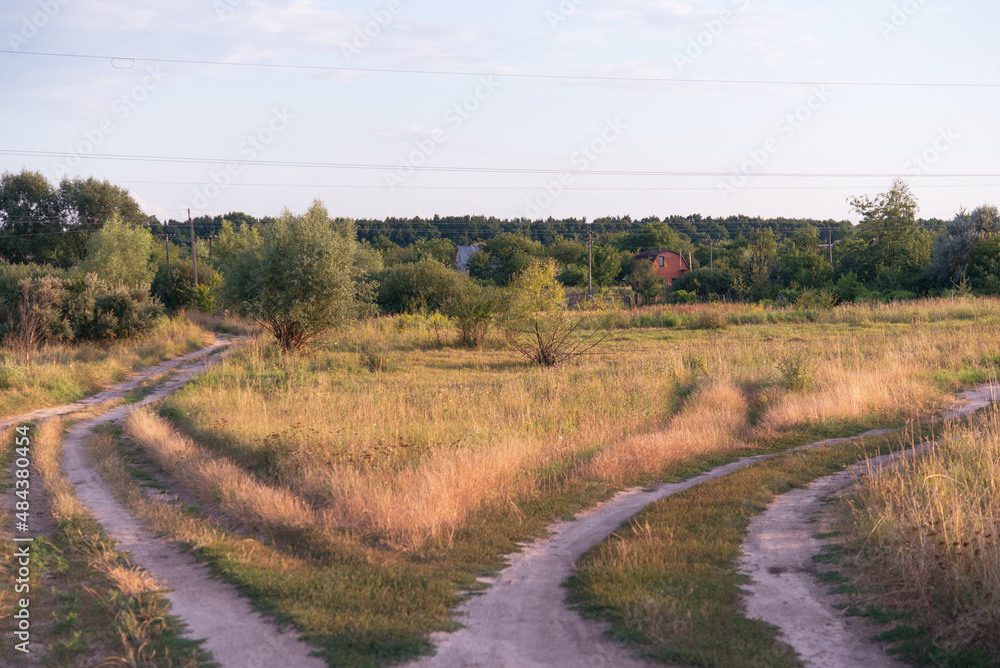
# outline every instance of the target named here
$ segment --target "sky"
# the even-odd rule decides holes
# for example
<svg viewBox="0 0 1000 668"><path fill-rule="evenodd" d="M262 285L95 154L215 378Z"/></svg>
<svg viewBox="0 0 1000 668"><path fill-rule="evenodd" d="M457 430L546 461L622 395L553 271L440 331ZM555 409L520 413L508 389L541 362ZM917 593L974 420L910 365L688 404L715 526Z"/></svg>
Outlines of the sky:
<svg viewBox="0 0 1000 668"><path fill-rule="evenodd" d="M960 208L1000 202L1000 104L1000 49L995 45L1000 6L995 0L771 0L558 0L491 2L452 0L5 0L0 11L0 171L40 170L52 182L79 176L106 179L129 190L146 211L163 219L241 211L259 216L302 211L319 198L334 216L370 218L471 214L515 218L690 215L856 219L848 199L887 191L896 177L905 178L920 202L920 217L951 218Z"/></svg>

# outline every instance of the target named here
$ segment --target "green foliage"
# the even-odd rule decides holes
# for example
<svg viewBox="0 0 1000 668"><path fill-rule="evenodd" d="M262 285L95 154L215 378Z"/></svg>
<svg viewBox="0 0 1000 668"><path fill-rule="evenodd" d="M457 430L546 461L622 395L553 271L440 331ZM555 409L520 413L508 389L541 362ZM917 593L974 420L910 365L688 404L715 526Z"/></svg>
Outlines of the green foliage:
<svg viewBox="0 0 1000 668"><path fill-rule="evenodd" d="M424 259L417 262L390 266L382 271L377 277L378 286L377 299L378 304L385 313L413 313L423 310L437 311L443 308L446 303L460 293L471 281L468 276L432 259Z"/></svg>
<svg viewBox="0 0 1000 668"><path fill-rule="evenodd" d="M542 247L540 243L517 234L505 233L495 237L482 246L480 252L470 257L469 272L472 277L491 281L499 285L506 285L513 277L526 269L538 257L542 256Z"/></svg>
<svg viewBox="0 0 1000 668"><path fill-rule="evenodd" d="M656 274L653 263L648 260L638 260L633 263L629 279L629 284L638 296L642 298L644 304L651 304L664 292L666 285L665 280Z"/></svg>
<svg viewBox="0 0 1000 668"><path fill-rule="evenodd" d="M817 366L805 351L796 351L778 363L778 368L782 381L782 385L788 390L794 392L801 392L815 385Z"/></svg>
<svg viewBox="0 0 1000 668"><path fill-rule="evenodd" d="M151 233L147 229L130 225L115 214L108 220L100 231L92 236L87 247L86 258L81 266L84 273L95 273L110 284L121 283L130 287L151 283L154 273L150 262L153 241Z"/></svg>
<svg viewBox="0 0 1000 668"><path fill-rule="evenodd" d="M502 298L496 288L481 288L470 281L447 300L444 306L444 313L454 320L459 332L459 344L466 347L480 347L502 311L503 305Z"/></svg>
<svg viewBox="0 0 1000 668"><path fill-rule="evenodd" d="M693 293L683 290L673 290L669 295L669 302L673 304L689 305L695 303L698 297Z"/></svg>
<svg viewBox="0 0 1000 668"><path fill-rule="evenodd" d="M370 286L360 275L361 271L355 262L358 244L352 225L332 222L323 204L316 200L304 216L295 216L288 212L259 231L242 226L238 231L226 227L220 236L219 265L224 275L223 294L228 305L240 314L257 320L274 336L283 349L296 349L327 329L342 325L362 314L370 298Z"/></svg>
<svg viewBox="0 0 1000 668"><path fill-rule="evenodd" d="M689 272L673 282L672 288L676 290L683 290L696 294L701 297L706 298L712 295L722 296L730 294L733 290L734 275L730 272L722 269L712 269L703 267Z"/></svg>
<svg viewBox="0 0 1000 668"><path fill-rule="evenodd" d="M592 317L569 311L566 306L565 289L558 279L558 265L552 258L534 262L514 277L510 284L509 302L504 316L504 326L509 343L524 356L540 366L553 366L590 351L610 334L610 329L586 329Z"/></svg>
<svg viewBox="0 0 1000 668"><path fill-rule="evenodd" d="M836 304L838 299L837 295L824 288L819 290L813 289L808 289L803 291L795 301L795 306L800 309L804 310L809 309L817 309L828 310L833 308Z"/></svg>
<svg viewBox="0 0 1000 668"><path fill-rule="evenodd" d="M26 327L37 328L42 334L42 340L68 340L108 341L133 337L152 329L163 314L163 305L149 293L148 286L142 285L131 287L121 284L111 285L94 274L87 274L81 278L69 279L48 276L23 280L20 285L21 297L17 301L0 305L0 315L4 316L1 334L24 333Z"/></svg>
<svg viewBox="0 0 1000 668"><path fill-rule="evenodd" d="M852 302L870 299L872 295L870 291L861 283L853 272L849 272L838 279L834 289L834 293L840 301L847 302Z"/></svg>

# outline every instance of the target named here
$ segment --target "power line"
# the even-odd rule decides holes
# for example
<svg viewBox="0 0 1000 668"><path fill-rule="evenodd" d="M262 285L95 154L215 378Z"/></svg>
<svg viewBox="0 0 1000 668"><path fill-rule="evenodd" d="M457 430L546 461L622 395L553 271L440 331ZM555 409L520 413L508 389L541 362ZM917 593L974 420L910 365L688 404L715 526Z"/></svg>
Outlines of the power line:
<svg viewBox="0 0 1000 668"><path fill-rule="evenodd" d="M783 80L682 78L672 77L640 77L593 75L571 75L536 73L512 73L477 71L412 69L408 68L372 68L231 61L218 61L194 59L160 58L129 56L125 57L91 54L27 51L0 50L2 54L25 56L35 56L108 61L117 69L130 69L136 62L168 64L199 65L310 71L446 76L489 77L524 79L602 82L703 84L716 85L793 85L797 86L812 85L867 87L982 88L1000 88L1000 83L922 82Z"/></svg>
<svg viewBox="0 0 1000 668"><path fill-rule="evenodd" d="M400 169L400 165L369 163L341 163L290 161L270 161L190 157L91 153L79 158L122 161L241 165L251 165L277 167L291 167L390 171ZM541 174L558 175L562 174L585 175L633 176L694 177L726 178L734 175L733 171L664 171L642 170L583 170L450 166L434 166L424 165L406 167L415 171L430 172L451 172L497 174ZM899 178L913 175L898 173L810 173L763 172L745 176L757 178ZM1 155L40 157L65 157L70 154L64 152L11 150L0 150ZM1000 173L987 174L952 173L948 174L926 174L924 178L1000 178Z"/></svg>

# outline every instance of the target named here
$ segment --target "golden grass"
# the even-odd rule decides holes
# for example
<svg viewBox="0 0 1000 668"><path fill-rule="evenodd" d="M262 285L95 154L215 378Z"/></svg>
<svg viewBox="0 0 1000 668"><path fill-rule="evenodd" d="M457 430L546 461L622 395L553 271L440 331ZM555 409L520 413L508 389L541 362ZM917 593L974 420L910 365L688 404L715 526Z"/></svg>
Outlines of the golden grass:
<svg viewBox="0 0 1000 668"><path fill-rule="evenodd" d="M89 343L48 345L33 357L30 367L22 365L11 352L0 349L0 418L35 409L71 402L96 392L106 386L122 380L135 370L181 354L193 351L214 341L214 335L204 330L187 318L178 317L171 319L164 318L154 330L138 338L114 342L108 345Z"/></svg>
<svg viewBox="0 0 1000 668"><path fill-rule="evenodd" d="M863 546L863 569L880 574L879 590L890 592L882 598L895 607L919 611L932 628L932 635L943 639L945 645L975 644L996 660L1000 660L1000 525L1000 410L992 408L964 428L949 430L929 453L909 459L891 468L870 472L849 502L855 522L855 540Z"/></svg>
<svg viewBox="0 0 1000 668"><path fill-rule="evenodd" d="M431 333L398 327L394 319L382 319L336 334L308 355L283 355L261 340L221 363L216 369L168 401L167 409L194 438L247 472L284 487L328 512L332 522L380 533L395 546L418 547L430 539L446 539L473 514L489 507L509 507L542 492L553 476L596 477L623 485L655 476L666 467L694 456L733 453L809 425L879 425L908 418L946 399L948 392L994 368L993 346L1000 331L1000 301L934 301L926 305L848 307L830 312L820 324L747 325L719 331L637 330L617 334L605 353L551 369L539 369L518 361L510 351L440 349ZM783 376L781 362L797 355L807 357L807 382L795 391ZM356 352L369 341L380 341L389 363L373 373Z"/></svg>
<svg viewBox="0 0 1000 668"><path fill-rule="evenodd" d="M224 459L212 456L147 409L141 409L130 414L124 421L125 434L141 446L157 465L187 486L200 497L214 501L224 513L248 527L256 529L297 528L313 524L313 513L304 502L288 490L263 484L246 472Z"/></svg>

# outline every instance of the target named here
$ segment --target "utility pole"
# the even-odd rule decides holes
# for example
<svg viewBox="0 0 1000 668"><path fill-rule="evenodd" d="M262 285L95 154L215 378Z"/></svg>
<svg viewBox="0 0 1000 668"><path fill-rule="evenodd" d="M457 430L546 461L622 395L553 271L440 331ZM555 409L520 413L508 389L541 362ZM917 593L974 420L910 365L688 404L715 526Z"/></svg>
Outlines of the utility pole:
<svg viewBox="0 0 1000 668"><path fill-rule="evenodd" d="M192 260L192 265L194 284L196 287L198 284L197 266L196 253L195 233L194 230L193 221L191 217L190 209L188 209L188 220L190 229Z"/></svg>
<svg viewBox="0 0 1000 668"><path fill-rule="evenodd" d="M593 300L592 270L593 250L593 240L592 231L588 231L588 299Z"/></svg>
<svg viewBox="0 0 1000 668"><path fill-rule="evenodd" d="M714 269L714 240L710 238L709 240L710 246L710 269Z"/></svg>
<svg viewBox="0 0 1000 668"><path fill-rule="evenodd" d="M832 227L828 231L829 258L830 263L832 268L833 264L833 254Z"/></svg>

